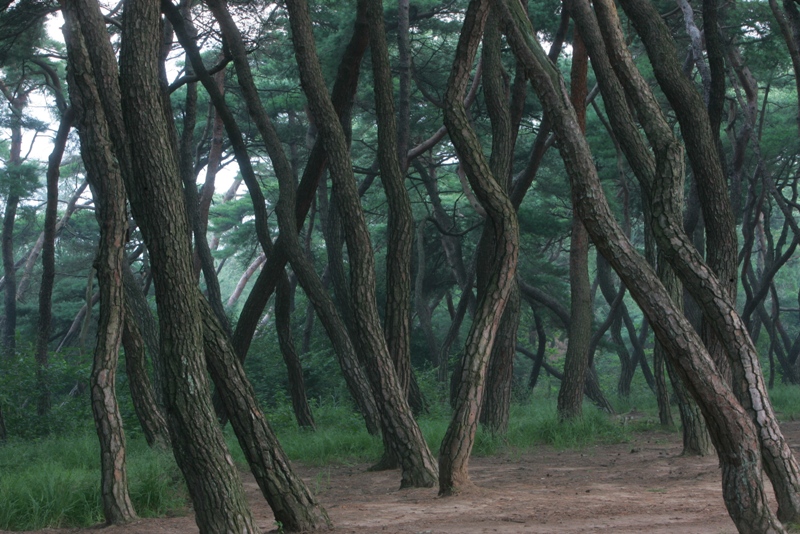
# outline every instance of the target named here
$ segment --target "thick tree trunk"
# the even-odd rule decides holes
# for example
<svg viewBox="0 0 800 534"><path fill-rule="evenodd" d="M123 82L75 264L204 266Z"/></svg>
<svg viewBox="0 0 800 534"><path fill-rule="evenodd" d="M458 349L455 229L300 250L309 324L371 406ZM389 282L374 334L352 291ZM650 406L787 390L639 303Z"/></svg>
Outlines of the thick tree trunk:
<svg viewBox="0 0 800 534"><path fill-rule="evenodd" d="M387 298L384 311L384 331L388 348L396 371L401 389L408 398L411 376L410 332L411 294L411 262L414 233L410 199L404 181L405 157L400 162L399 155L407 152L405 146L399 154L398 129L395 113L393 82L384 25L383 2L367 0L367 20L370 31L370 46L373 74L373 83L378 129L378 157L382 181L388 204L388 218L386 268L386 286ZM407 106L403 110L404 115L399 121L407 131L408 111Z"/></svg>
<svg viewBox="0 0 800 534"><path fill-rule="evenodd" d="M559 74L547 60L537 41L529 20L519 4L501 2L508 24L508 36L515 53L525 64L531 80L548 114L552 118L560 149L579 202L578 210L597 247L609 261L648 317L659 339L667 348L681 377L687 385L709 421L713 421L713 440L718 452L723 474L723 494L730 514L741 532L784 532L783 528L771 511L761 481L761 455L754 424L720 376L696 334L647 263L638 255L617 224L605 199L591 155L564 90ZM578 8L582 17L592 14L587 2L570 2L570 12L578 19ZM581 24L582 35L588 44L588 24Z"/></svg>
<svg viewBox="0 0 800 534"><path fill-rule="evenodd" d="M289 11L293 42L302 84L328 156L331 175L339 196L339 210L345 226L351 271L351 296L358 350L365 355L367 371L374 394L378 402L385 446L390 447L402 464L402 486L431 486L437 481L435 464L399 384L380 324L375 297L376 288L374 258L368 231L355 182L346 139L336 112L327 91L316 51L307 4L304 0L288 0L286 4Z"/></svg>
<svg viewBox="0 0 800 534"><path fill-rule="evenodd" d="M702 309L708 325L714 329L714 339L720 342L732 369L734 390L758 429L765 469L776 490L779 501L779 517L789 520L800 516L800 469L779 427L766 391L758 355L747 330L730 299L735 293L736 240L725 185L716 151L707 148L717 145L703 103L691 83L680 71L672 38L652 5L634 0L624 0L623 4L650 52L655 74L677 113L686 147L697 180L709 244L709 266L705 265L677 222L668 217L676 208L666 206L664 193L683 174L683 153L651 93L638 81L637 90L627 92L642 119L645 132L652 145L658 179L650 181L653 208L652 219L658 243L670 264ZM617 22L602 24L601 29L622 35ZM597 16L616 17L615 9L601 6ZM615 64L627 69L630 59L619 58ZM638 170L645 170L653 166L646 164ZM716 350L712 347L712 354L718 362ZM614 48L613 53L622 53L622 49ZM621 38L608 36L620 43ZM639 177L649 181L645 173Z"/></svg>
<svg viewBox="0 0 800 534"><path fill-rule="evenodd" d="M177 163L177 157L171 144L170 130L164 112L162 89L158 84L159 52L161 41L159 3L154 0L132 0L126 3L120 54L120 80L125 131L129 137L131 172L126 178L132 208L141 228L150 252L159 314L161 350L166 402L174 454L185 477L201 533L226 531L255 532L257 528L244 496L242 484L213 415L203 356L203 343L199 301L192 271L188 221Z"/></svg>
<svg viewBox="0 0 800 534"><path fill-rule="evenodd" d="M240 445L262 493L272 509L276 520L289 532L303 532L330 528L331 524L326 512L317 502L302 480L295 475L285 454L256 400L252 386L247 378L243 367L209 305L198 291L197 295L202 315L204 347L208 369L216 386Z"/></svg>

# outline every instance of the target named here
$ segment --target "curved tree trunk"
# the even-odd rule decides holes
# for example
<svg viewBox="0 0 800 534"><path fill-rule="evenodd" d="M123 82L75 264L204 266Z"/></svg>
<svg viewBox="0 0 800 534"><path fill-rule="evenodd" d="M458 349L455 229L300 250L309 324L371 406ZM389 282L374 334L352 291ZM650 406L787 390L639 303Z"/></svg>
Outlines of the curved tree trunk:
<svg viewBox="0 0 800 534"><path fill-rule="evenodd" d="M380 324L375 297L376 288L374 258L370 238L355 182L346 139L334 107L328 94L317 55L307 3L303 0L288 0L286 4L289 11L293 42L301 79L313 115L328 156L331 175L339 196L339 210L345 227L351 271L351 294L357 349L365 356L367 372L373 391L378 402L385 445L393 449L393 454L401 461L402 475L401 486L432 486L436 481L436 466L401 389Z"/></svg>
<svg viewBox="0 0 800 534"><path fill-rule="evenodd" d="M502 40L497 17L489 14L484 36L483 59L485 70L483 81L484 92L492 130L492 146L490 165L493 174L501 185L505 186L507 193L510 187L514 146L516 135L509 106L501 53ZM501 319L496 339L491 351L486 379L486 395L483 402L480 421L494 432L502 434L506 432L510 413L514 359L516 348L520 314L520 303L519 290L515 279L513 288ZM483 290L486 277L492 274L480 270L478 274L478 291ZM491 266L491 260L482 257L479 261L480 266ZM481 253L490 252L493 246L478 246Z"/></svg>
<svg viewBox="0 0 800 534"><path fill-rule="evenodd" d="M754 424L719 374L708 353L702 347L701 341L647 263L638 255L617 224L605 199L589 149L583 137L557 71L547 60L537 41L529 20L518 4L501 2L508 25L508 36L516 55L524 62L536 90L553 121L561 152L572 184L581 200L577 207L598 248L612 265L648 317L660 341L666 346L679 374L687 385L709 421L713 421L713 439L722 467L724 498L730 514L741 532L784 532L783 527L770 510L761 479L760 449ZM582 17L581 32L587 43L591 9L587 2L570 2L570 10L574 17ZM630 116L623 110L621 118ZM594 62L603 60L598 55Z"/></svg>
<svg viewBox="0 0 800 534"><path fill-rule="evenodd" d="M636 0L623 0L623 4L654 60L654 73L677 113L687 151L697 180L709 244L709 265L704 264L696 250L683 232L682 226L662 212L674 213L674 209L652 201L654 229L658 243L670 264L702 309L708 325L714 329L714 339L721 343L733 373L733 390L757 427L766 471L775 489L779 504L779 517L788 521L800 517L800 469L779 427L767 394L757 352L742 320L729 297L735 294L736 239L725 185L716 151L707 149L717 145L704 104L689 80L682 75L671 36L652 5ZM646 136L652 144L658 180L650 180L653 200L664 202L661 196L683 172L683 154L651 93L639 84L636 91L627 92L641 117ZM621 35L618 22L607 23L600 27ZM616 16L615 9L602 7L597 14L604 17ZM630 60L619 58L615 65L627 68ZM717 362L716 350L712 347L712 354Z"/></svg>
<svg viewBox="0 0 800 534"><path fill-rule="evenodd" d="M480 143L468 119L463 99L470 71L489 11L489 1L472 0L467 10L449 79L445 99L445 123L476 197L487 213L488 219L484 228L486 242L493 245L494 253L485 256L492 259L492 264L485 272L491 273L486 280L467 339L455 401L454 413L440 448L439 463L440 474L439 495L453 494L469 484L468 461L474 442L480 408L482 403L487 365L503 313L516 281L516 271L519 248L519 229L515 210L506 192L505 176L497 180L483 156Z"/></svg>
<svg viewBox="0 0 800 534"><path fill-rule="evenodd" d="M137 518L128 491L125 443L122 419L116 397L115 386L116 372L124 322L124 290L122 280L122 270L125 259L124 244L127 228L126 194L119 166L115 159L104 110L96 105L99 99L93 78L94 74L80 26L75 17L76 5L65 4L65 41L68 47L70 95L79 125L82 157L98 208L96 214L100 229L100 242L95 264L100 292L100 314L97 340L90 379L92 409L101 450L101 490L104 516L108 524L122 524Z"/></svg>

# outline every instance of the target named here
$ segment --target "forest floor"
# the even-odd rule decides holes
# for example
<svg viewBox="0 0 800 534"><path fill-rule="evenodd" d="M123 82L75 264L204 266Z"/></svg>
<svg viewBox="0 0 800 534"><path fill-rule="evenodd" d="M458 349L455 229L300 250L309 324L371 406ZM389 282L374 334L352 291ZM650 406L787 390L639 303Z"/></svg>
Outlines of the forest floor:
<svg viewBox="0 0 800 534"><path fill-rule="evenodd" d="M628 443L592 446L579 450L557 450L544 445L532 452L471 459L470 472L475 487L455 497L438 498L436 489L399 489L399 471L366 472L367 465L335 465L323 467L295 466L328 511L337 532L359 534L387 533L449 534L506 533L579 533L596 532L664 534L670 533L719 534L736 532L723 504L719 470L716 457L681 457L680 433L648 432L636 433ZM123 527L42 530L37 534L178 534L198 532L190 511L184 516L141 520ZM253 478L246 474L246 487L254 512L263 531L277 531L274 519ZM796 454L800 453L800 422L783 423L784 431Z"/></svg>

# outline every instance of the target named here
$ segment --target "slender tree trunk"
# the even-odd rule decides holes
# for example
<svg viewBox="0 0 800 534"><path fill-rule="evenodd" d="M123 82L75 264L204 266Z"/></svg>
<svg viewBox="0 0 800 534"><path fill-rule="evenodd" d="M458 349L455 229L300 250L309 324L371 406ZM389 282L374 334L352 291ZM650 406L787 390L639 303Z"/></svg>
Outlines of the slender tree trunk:
<svg viewBox="0 0 800 534"><path fill-rule="evenodd" d="M569 420L581 417L584 386L589 368L589 346L592 334L593 309L588 268L589 237L586 229L577 214L573 214L572 232L570 242L570 284L571 302L568 345L564 365L564 379L559 390L558 401L558 413L561 420ZM588 53L576 29L573 41L573 58L571 76L571 99L577 113L580 127L585 131L585 102L587 94ZM577 199L573 197L573 206L577 203Z"/></svg>
<svg viewBox="0 0 800 534"><path fill-rule="evenodd" d="M30 286L30 282L33 272L34 267L45 246L45 232L43 230L33 248L28 255L24 265L22 277L20 278L17 289L17 301L23 301ZM84 180L81 185L76 189L68 203L61 218L54 225L54 235L58 236L63 228L67 223L76 209L77 202L89 184ZM48 162L48 174L50 171L50 166ZM62 160L58 160L59 167Z"/></svg>
<svg viewBox="0 0 800 534"><path fill-rule="evenodd" d="M149 378L147 369L145 343L138 325L135 320L132 309L126 297L125 322L122 338L122 343L124 348L126 369L134 409L148 445L153 448L164 449L169 449L171 445L166 421L156 401L152 384Z"/></svg>
<svg viewBox="0 0 800 534"><path fill-rule="evenodd" d="M300 244L297 235L297 219L304 219L307 206L303 209L302 217L298 217L294 178L290 164L275 130L259 99L246 56L244 45L238 30L223 3L214 1L210 5L225 34L232 49L239 83L247 97L248 110L256 123L272 160L281 190L280 211L283 245L280 254L292 260L295 271L309 296L315 304L332 340L349 386L367 421L368 428L372 427L376 411L371 397L365 389L365 381L361 378L360 369L352 357L351 343L336 314L329 297ZM279 254L277 245L272 251L266 226L266 213L263 196L258 188L258 182L250 175L248 185L259 222L257 226L260 244L269 258ZM256 309L248 309L246 304L242 314L253 313ZM245 348L243 344L237 351L243 359ZM237 133L237 138L241 140L241 134Z"/></svg>
<svg viewBox="0 0 800 534"><path fill-rule="evenodd" d="M307 4L302 0L287 0L287 8L289 12L293 42L301 79L313 115L328 156L331 175L339 195L339 210L345 225L351 271L351 293L358 350L368 356L366 363L367 371L379 408L385 445L393 449L393 453L401 461L402 475L402 486L431 486L437 481L435 464L399 384L379 320L375 298L375 268L371 243L354 178L346 139L325 84L317 56Z"/></svg>
<svg viewBox="0 0 800 534"><path fill-rule="evenodd" d="M16 299L16 268L14 258L13 236L17 209L20 200L18 184L12 182L6 199L1 239L5 286L4 299L4 316L2 326L2 347L4 356L8 359L13 358L16 351L16 322L17 318ZM7 166L13 173L21 164L22 132L22 111L26 105L27 99L25 95L9 97L9 103L12 109L11 130L11 140L9 156Z"/></svg>
<svg viewBox="0 0 800 534"><path fill-rule="evenodd" d="M62 118L54 143L54 148L49 158L47 173L47 198L41 254L42 258L42 278L39 295L38 329L36 343L37 387L39 394L37 405L37 415L42 416L49 412L51 404L49 382L47 375L47 368L49 364L48 345L51 330L52 308L52 294L55 275L55 241L57 229L58 187L59 169L69 133L74 119L74 108L68 108Z"/></svg>
<svg viewBox="0 0 800 534"><path fill-rule="evenodd" d="M65 10L65 41L68 45L70 94L79 125L82 155L98 209L96 214L100 227L100 243L95 264L100 294L100 314L97 340L90 379L92 409L101 450L101 489L104 516L108 524L122 524L137 518L128 491L125 443L122 419L116 398L115 387L116 372L124 322L124 292L122 280L122 267L125 260L124 243L127 230L126 196L120 169L113 155L106 118L102 108L95 105L99 98L92 78L94 74L82 35L81 28L74 15L75 5L66 5Z"/></svg>
<svg viewBox="0 0 800 534"><path fill-rule="evenodd" d="M483 60L485 64L484 92L492 130L492 150L490 160L491 172L508 193L510 186L514 146L516 135L510 111L501 54L502 38L497 17L490 13L485 30L483 52ZM512 388L513 368L520 314L520 302L519 291L516 280L502 317L495 342L492 348L486 378L486 393L481 411L481 422L496 433L505 433L508 425ZM478 285L479 291L484 287L485 277L492 275L478 270ZM479 260L479 265L490 266L492 261L485 258ZM491 251L493 247L479 245L479 250L483 253Z"/></svg>
<svg viewBox="0 0 800 534"><path fill-rule="evenodd" d="M288 380L293 410L299 427L314 430L316 425L307 399L302 366L292 337L291 318L291 297L288 277L284 277L278 284L276 291L275 310L276 329L278 334L281 351L288 374Z"/></svg>

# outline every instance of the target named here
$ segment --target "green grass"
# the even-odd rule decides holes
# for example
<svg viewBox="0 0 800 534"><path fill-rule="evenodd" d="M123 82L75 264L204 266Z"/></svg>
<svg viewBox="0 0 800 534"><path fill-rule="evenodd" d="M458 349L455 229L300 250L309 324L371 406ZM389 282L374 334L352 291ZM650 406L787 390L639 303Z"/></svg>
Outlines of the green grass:
<svg viewBox="0 0 800 534"><path fill-rule="evenodd" d="M34 441L12 442L0 448L0 530L34 530L49 527L89 526L103 521L100 490L99 467L99 446L95 435L88 433L80 435L48 438ZM140 439L129 442L128 460L129 491L135 508L141 517L153 517L184 509L186 505L186 493L178 470L170 453L152 451Z"/></svg>
<svg viewBox="0 0 800 534"><path fill-rule="evenodd" d="M800 419L800 389L797 385L779 384L769 390L769 395L776 413L781 421L795 420Z"/></svg>
<svg viewBox="0 0 800 534"><path fill-rule="evenodd" d="M534 398L524 403L512 405L508 433L497 436L479 427L473 451L475 456L487 456L513 451L528 451L542 445L551 445L559 449L582 448L597 443L612 443L629 440L631 430L589 404L584 406L584 417L577 421L562 423L558 421L554 399ZM318 406L313 410L318 429L314 432L298 429L290 413L280 410L268 414L281 444L291 460L314 466L322 466L334 463L345 464L376 462L382 454L382 444L380 438L368 434L360 417L341 407ZM436 405L429 414L422 415L418 421L429 448L436 455L450 420L449 410ZM246 465L232 432L228 429L228 441L239 465Z"/></svg>
<svg viewBox="0 0 800 534"><path fill-rule="evenodd" d="M0 447L0 530L34 530L49 527L89 526L103 521L99 483L99 449L96 436L90 431L80 434L36 440L10 442ZM630 430L588 404L584 406L584 417L576 422L560 423L557 418L554 398L532 398L512 406L508 432L501 437L479 428L473 452L477 456L483 456L530 451L545 444L562 449L583 448L593 444L626 441L630 436ZM382 454L382 440L367 433L362 419L344 406L317 406L313 409L318 429L313 432L298 429L288 407L273 410L268 416L287 455L294 461L316 466L376 462ZM142 439L131 439L128 444L128 470L131 496L137 513L142 517L161 516L186 510L187 498L181 476L170 453L154 451L148 448ZM449 422L449 409L444 405L435 405L429 413L418 420L431 451L436 455ZM226 433L234 458L246 470L246 462L229 427ZM317 480L316 485L325 485L325 480Z"/></svg>

